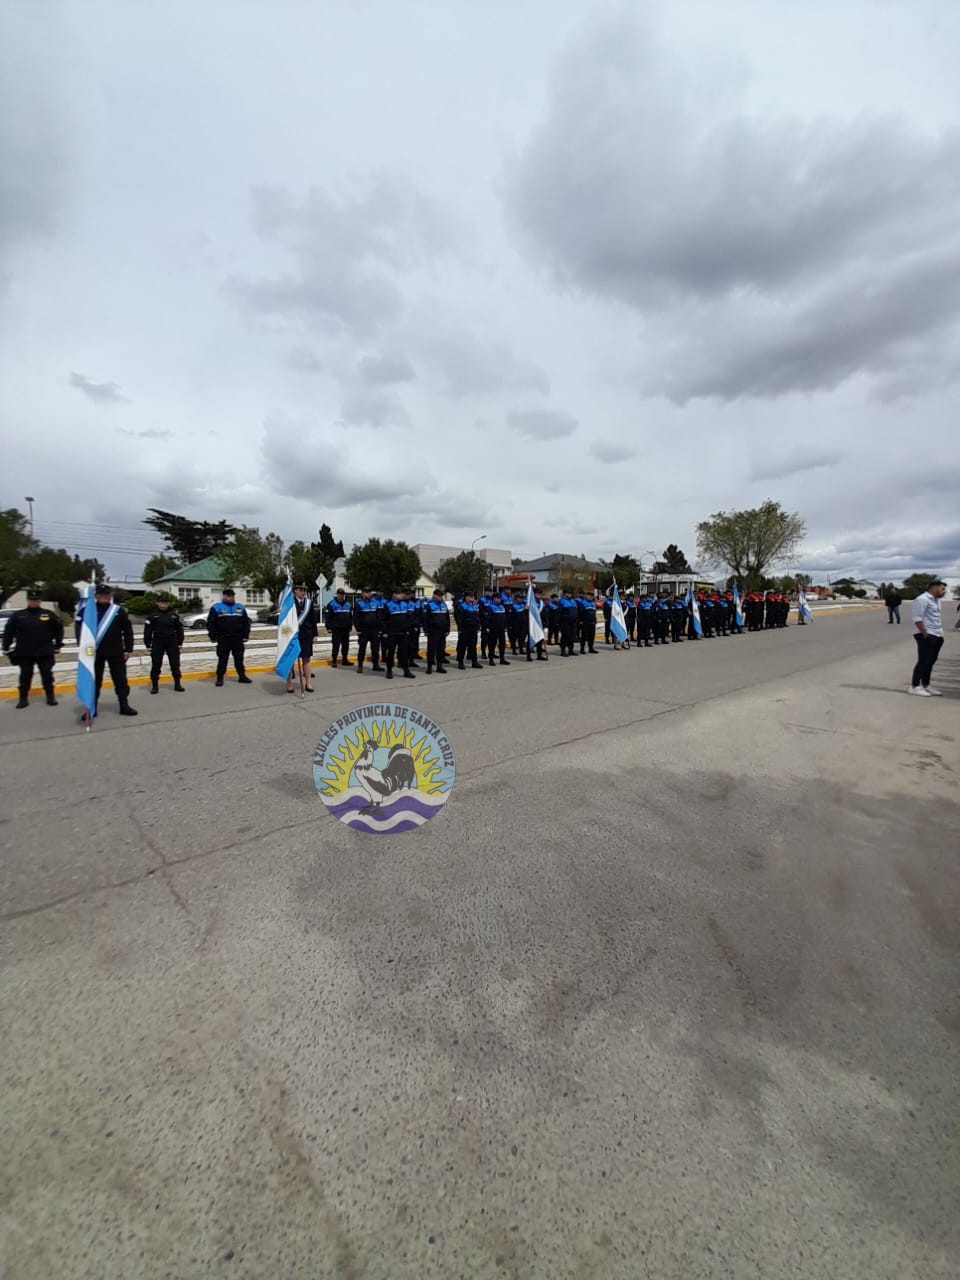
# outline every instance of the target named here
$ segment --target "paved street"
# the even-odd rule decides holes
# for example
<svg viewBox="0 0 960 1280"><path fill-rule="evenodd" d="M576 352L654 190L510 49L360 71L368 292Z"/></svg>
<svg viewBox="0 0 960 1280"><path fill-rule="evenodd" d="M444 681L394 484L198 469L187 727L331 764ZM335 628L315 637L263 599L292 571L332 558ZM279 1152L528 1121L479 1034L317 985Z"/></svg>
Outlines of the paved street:
<svg viewBox="0 0 960 1280"><path fill-rule="evenodd" d="M0 1278L13 1280L231 1276L251 1280L494 1280L697 1280L718 1277L823 1280L955 1280L960 1273L960 819L960 633L948 632L934 700L904 696L913 658L909 626L888 627L881 611L821 617L814 626L672 647L399 681L321 668L315 694L301 701L266 674L250 686L190 681L187 694L133 692L139 719L122 720L109 693L93 734L80 732L73 699L20 712L0 701L4 855L0 869ZM312 785L311 751L330 720L387 692L432 717L453 741L459 773L452 799L435 822L394 839L357 835L326 814Z"/></svg>

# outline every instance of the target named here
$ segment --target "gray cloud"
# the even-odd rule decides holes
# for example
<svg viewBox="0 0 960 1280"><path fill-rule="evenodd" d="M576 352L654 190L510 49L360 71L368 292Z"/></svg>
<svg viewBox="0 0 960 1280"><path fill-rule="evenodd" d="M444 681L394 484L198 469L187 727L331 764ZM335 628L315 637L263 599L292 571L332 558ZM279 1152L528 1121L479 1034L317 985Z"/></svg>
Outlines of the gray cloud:
<svg viewBox="0 0 960 1280"><path fill-rule="evenodd" d="M130 437L145 439L155 439L160 440L173 438L175 434L174 431L155 428L151 428L140 430L134 430L123 428L114 428L115 432Z"/></svg>
<svg viewBox="0 0 960 1280"><path fill-rule="evenodd" d="M577 419L566 413L546 409L514 409L508 413L507 420L512 429L520 434L534 439L545 440L559 439L570 435L576 430L578 423Z"/></svg>
<svg viewBox="0 0 960 1280"><path fill-rule="evenodd" d="M605 463L616 463L626 461L636 456L636 449L613 441L604 441L598 440L591 444L589 451L594 458Z"/></svg>
<svg viewBox="0 0 960 1280"><path fill-rule="evenodd" d="M75 371L70 373L69 384L80 391L91 400L99 404L124 403L128 402L128 398L122 394L120 386L114 382L97 382Z"/></svg>
<svg viewBox="0 0 960 1280"><path fill-rule="evenodd" d="M297 346L288 351L287 362L290 367L298 372L309 374L314 374L322 372L325 366L322 360L309 347Z"/></svg>
<svg viewBox="0 0 960 1280"><path fill-rule="evenodd" d="M749 479L753 481L782 478L835 465L843 460L845 454L842 450L836 449L811 447L800 449L789 449L773 456L766 460L756 460L750 469Z"/></svg>
<svg viewBox="0 0 960 1280"><path fill-rule="evenodd" d="M416 373L411 363L405 357L397 355L381 354L362 356L357 363L357 374L360 380L370 385L378 386L415 381Z"/></svg>
<svg viewBox="0 0 960 1280"><path fill-rule="evenodd" d="M396 395L376 387L353 386L344 390L341 401L341 415L344 422L359 426L384 427L390 425L409 425L409 416L403 404Z"/></svg>
<svg viewBox="0 0 960 1280"><path fill-rule="evenodd" d="M401 313L404 297L396 277L446 254L459 238L459 226L454 216L423 195L408 178L382 173L363 183L352 183L335 192L314 189L299 203L287 191L274 185L254 188L254 226L263 239L285 251L293 260L294 270L275 276L251 277L233 276L227 282L228 292L241 304L262 314L287 318L307 318L326 327L362 335L374 332Z"/></svg>
<svg viewBox="0 0 960 1280"><path fill-rule="evenodd" d="M440 381L442 393L455 398L503 392L527 390L547 394L551 388L549 378L541 368L520 359L505 344L491 338L462 334L458 336L437 337L425 343L425 358L430 361Z"/></svg>
<svg viewBox="0 0 960 1280"><path fill-rule="evenodd" d="M614 17L592 22L571 47L553 76L547 114L509 172L508 205L528 247L565 283L661 318L660 331L667 341L666 361L654 350L649 386L681 403L694 396L776 396L795 389L833 388L860 371L880 372L903 343L955 327L960 273L960 132L925 138L888 119L807 123L735 114L714 117L675 61L622 9Z"/></svg>

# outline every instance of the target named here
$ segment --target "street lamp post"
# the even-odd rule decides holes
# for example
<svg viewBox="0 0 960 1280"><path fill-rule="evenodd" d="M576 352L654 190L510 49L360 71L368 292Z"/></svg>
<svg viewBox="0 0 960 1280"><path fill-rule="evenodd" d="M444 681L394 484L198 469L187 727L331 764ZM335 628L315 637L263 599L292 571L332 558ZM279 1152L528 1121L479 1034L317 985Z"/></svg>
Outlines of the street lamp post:
<svg viewBox="0 0 960 1280"><path fill-rule="evenodd" d="M35 533L34 516L34 505L35 499L30 496L26 496L24 499L28 505L29 511L30 535L32 539Z"/></svg>

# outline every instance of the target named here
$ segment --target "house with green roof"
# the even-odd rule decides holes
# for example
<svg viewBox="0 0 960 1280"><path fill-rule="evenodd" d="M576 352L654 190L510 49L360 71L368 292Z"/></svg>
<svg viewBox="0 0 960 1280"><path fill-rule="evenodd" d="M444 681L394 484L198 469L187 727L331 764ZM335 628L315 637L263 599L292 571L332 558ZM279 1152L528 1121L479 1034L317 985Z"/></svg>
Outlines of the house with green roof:
<svg viewBox="0 0 960 1280"><path fill-rule="evenodd" d="M207 608L221 598L226 572L223 563L215 556L210 556L198 562L167 573L150 584L152 591L165 591L181 601L199 600L202 607ZM228 582L235 589L237 602L246 605L253 611L270 604L269 593L264 590L252 588L243 580Z"/></svg>

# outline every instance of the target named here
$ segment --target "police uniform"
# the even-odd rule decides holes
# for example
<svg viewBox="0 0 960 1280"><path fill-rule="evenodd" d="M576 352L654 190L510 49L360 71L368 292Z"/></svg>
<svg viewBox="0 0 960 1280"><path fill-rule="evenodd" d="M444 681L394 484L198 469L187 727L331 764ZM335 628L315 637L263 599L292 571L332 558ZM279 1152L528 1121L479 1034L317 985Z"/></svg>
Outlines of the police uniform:
<svg viewBox="0 0 960 1280"><path fill-rule="evenodd" d="M308 592L307 583L302 582L295 584L293 604L297 622L301 669L303 673L303 688L305 692L314 692L311 674L311 665L315 643L319 634L319 626L316 607ZM292 683L293 669L287 677L287 692L294 692Z"/></svg>
<svg viewBox="0 0 960 1280"><path fill-rule="evenodd" d="M638 598L637 605L638 646L650 647L652 642L651 637L653 633L653 597L648 593Z"/></svg>
<svg viewBox="0 0 960 1280"><path fill-rule="evenodd" d="M570 588L563 588L559 604L559 629L560 651L561 656L574 656L579 618L579 608Z"/></svg>
<svg viewBox="0 0 960 1280"><path fill-rule="evenodd" d="M359 597L355 599L353 607L353 624L356 629L358 638L358 647L357 670L361 673L369 646L373 671L383 670L379 662L380 654L379 630L381 602L369 588L365 588Z"/></svg>
<svg viewBox="0 0 960 1280"><path fill-rule="evenodd" d="M353 620L353 607L346 599L345 591L341 588L327 604L324 614L324 621L327 629L331 636L331 667L337 667L338 656L342 654L342 665L345 667L354 665L349 659L349 648L350 636Z"/></svg>
<svg viewBox="0 0 960 1280"><path fill-rule="evenodd" d="M134 716L138 714L129 704L129 688L126 665L128 655L132 654L134 647L134 637L132 625L125 609L111 602L112 588L104 584L99 584L95 587L96 627L94 641L95 709L93 714L96 715L105 667L109 670L120 707L120 715ZM82 621L77 636L79 645L82 633Z"/></svg>
<svg viewBox="0 0 960 1280"><path fill-rule="evenodd" d="M490 634L490 620L493 592L491 588L484 588L478 602L478 608L480 620L480 657L483 661L487 658Z"/></svg>
<svg viewBox="0 0 960 1280"><path fill-rule="evenodd" d="M426 674L431 674L434 668L441 674L445 673L446 645L446 638L450 630L450 613L442 589L438 587L434 591L430 600L424 603L423 618L427 641L427 659Z"/></svg>
<svg viewBox="0 0 960 1280"><path fill-rule="evenodd" d="M63 625L57 612L44 608L41 602L39 589L31 588L27 593L27 607L12 614L7 620L2 639L3 652L8 654L12 651L11 661L19 667L19 700L16 705L18 710L27 707L34 669L38 669L48 705L56 706L53 673L56 656L62 647L64 635Z"/></svg>
<svg viewBox="0 0 960 1280"><path fill-rule="evenodd" d="M528 611L526 595L519 595L512 597L510 617L512 652L519 657L523 652L529 655L529 628Z"/></svg>
<svg viewBox="0 0 960 1280"><path fill-rule="evenodd" d="M251 626L249 614L244 606L236 603L233 589L224 589L222 600L213 604L208 614L207 623L208 636L216 646L217 653L216 686L222 686L229 658L233 659L239 683L253 683L245 673L244 646L250 634Z"/></svg>
<svg viewBox="0 0 960 1280"><path fill-rule="evenodd" d="M499 651L499 661L501 665L510 665L505 656L506 644L506 629L507 621L506 608L501 597L498 593L494 593L490 599L488 617L488 637L487 646L489 665L494 666L496 661L495 655Z"/></svg>
<svg viewBox="0 0 960 1280"><path fill-rule="evenodd" d="M627 596L624 620L628 637L631 642L635 642L636 638L637 608L637 602L635 594Z"/></svg>
<svg viewBox="0 0 960 1280"><path fill-rule="evenodd" d="M383 652L386 668L386 679L393 679L393 668L396 661L402 666L405 678L416 678L410 667L409 644L412 615L407 602L402 598L403 592L398 588L383 606L383 627L386 638L386 646Z"/></svg>
<svg viewBox="0 0 960 1280"><path fill-rule="evenodd" d="M469 658L472 668L480 668L482 664L477 657L477 641L481 623L480 609L473 592L467 591L455 605L455 616L458 634L456 654L458 669L465 670L465 658Z"/></svg>
<svg viewBox="0 0 960 1280"><path fill-rule="evenodd" d="M184 642L184 629L178 613L170 608L162 609L158 607L147 619L144 626L143 637L144 644L151 654L151 694L157 694L164 656L167 657L174 680L174 690L180 692L185 691L181 681L180 650ZM162 603L169 604L170 597L165 593L159 593L156 598L158 606Z"/></svg>
<svg viewBox="0 0 960 1280"><path fill-rule="evenodd" d="M671 638L674 643L682 642L687 620L687 607L684 598L678 594L671 603Z"/></svg>
<svg viewBox="0 0 960 1280"><path fill-rule="evenodd" d="M588 651L593 654L597 653L595 643L597 626L596 605L594 597L584 591L577 597L576 601L578 612L578 634L581 655ZM605 627L608 627L608 608L612 606L609 601L604 601L604 608Z"/></svg>
<svg viewBox="0 0 960 1280"><path fill-rule="evenodd" d="M557 596L554 592L546 602L545 622L546 640L547 644L557 644L559 640L559 604Z"/></svg>

